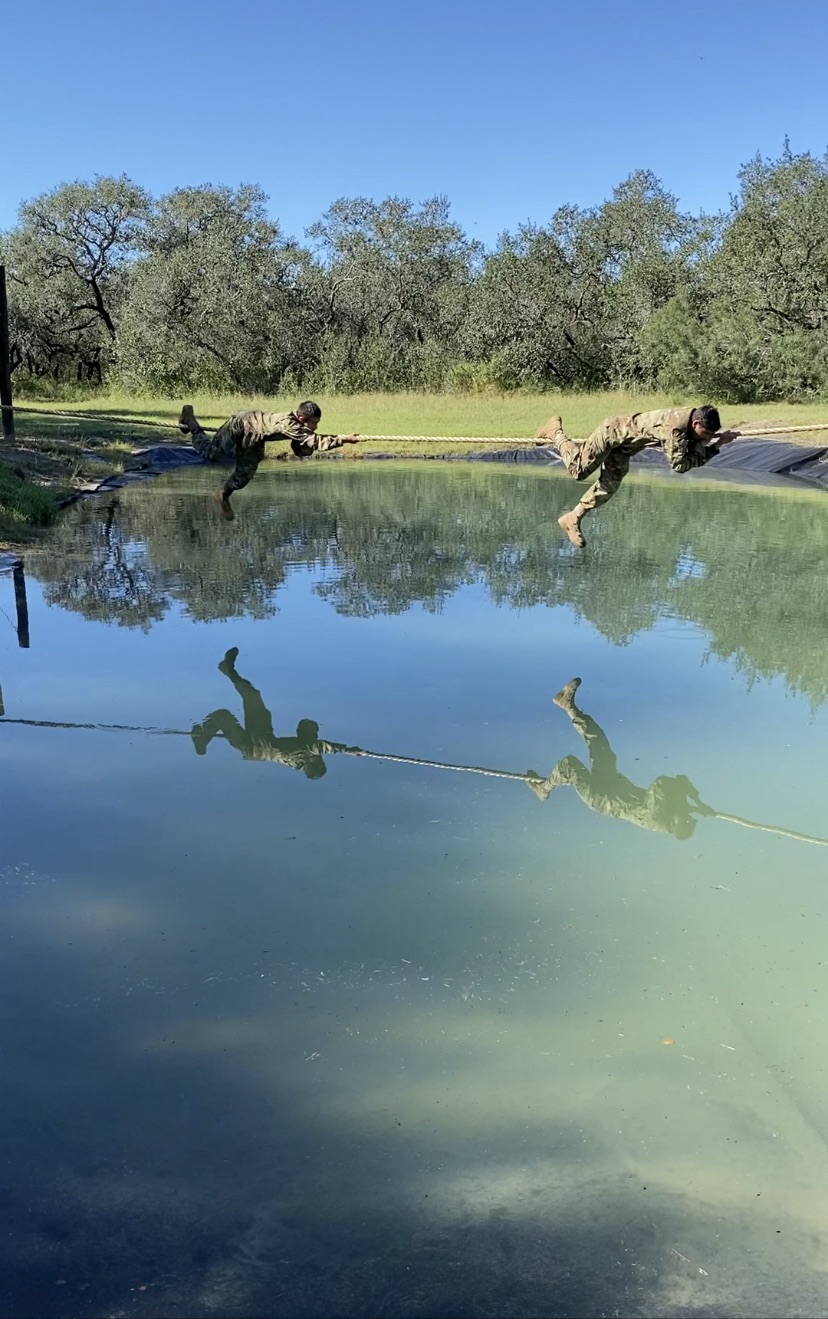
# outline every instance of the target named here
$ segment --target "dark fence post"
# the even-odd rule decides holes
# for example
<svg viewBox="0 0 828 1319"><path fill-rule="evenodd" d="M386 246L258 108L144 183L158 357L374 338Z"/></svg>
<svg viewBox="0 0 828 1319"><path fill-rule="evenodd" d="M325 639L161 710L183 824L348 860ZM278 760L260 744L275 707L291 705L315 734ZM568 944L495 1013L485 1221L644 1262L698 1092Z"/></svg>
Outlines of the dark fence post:
<svg viewBox="0 0 828 1319"><path fill-rule="evenodd" d="M13 443L15 439L14 418L12 396L10 356L10 341L5 267L0 264L0 414L2 418L2 434L7 443Z"/></svg>
<svg viewBox="0 0 828 1319"><path fill-rule="evenodd" d="M13 572L14 587L17 616L17 625L18 643L20 648L29 648L30 644L29 633L29 620L24 569L22 563L14 567Z"/></svg>

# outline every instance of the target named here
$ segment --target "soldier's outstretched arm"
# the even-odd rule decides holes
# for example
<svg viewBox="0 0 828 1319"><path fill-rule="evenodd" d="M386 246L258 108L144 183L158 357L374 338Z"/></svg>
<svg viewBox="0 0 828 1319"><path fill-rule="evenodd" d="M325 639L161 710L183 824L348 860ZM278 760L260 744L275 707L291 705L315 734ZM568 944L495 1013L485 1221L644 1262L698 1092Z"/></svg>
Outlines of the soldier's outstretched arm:
<svg viewBox="0 0 828 1319"><path fill-rule="evenodd" d="M354 444L364 442L364 437L357 433L345 435L318 435L314 436L314 448L318 451L329 451L347 444Z"/></svg>

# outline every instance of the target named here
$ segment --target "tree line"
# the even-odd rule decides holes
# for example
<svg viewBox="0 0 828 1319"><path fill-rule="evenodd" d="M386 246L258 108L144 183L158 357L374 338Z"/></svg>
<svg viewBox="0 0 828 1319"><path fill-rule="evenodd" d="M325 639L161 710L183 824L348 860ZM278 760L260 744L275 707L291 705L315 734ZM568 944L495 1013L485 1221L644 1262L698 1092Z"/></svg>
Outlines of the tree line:
<svg viewBox="0 0 828 1319"><path fill-rule="evenodd" d="M414 204L406 199L339 198L298 243L268 214L266 195L255 185L183 187L157 198L125 176L64 184L21 205L17 225L0 237L9 288L12 366L17 390L104 385L175 394L197 390L268 394L405 390L650 388L732 402L817 398L828 392L828 158L793 153L787 143L778 159L755 158L743 166L728 211L717 215L688 216L652 171L636 171L596 208L561 206L546 225L525 223L487 250L453 221L445 196Z"/></svg>

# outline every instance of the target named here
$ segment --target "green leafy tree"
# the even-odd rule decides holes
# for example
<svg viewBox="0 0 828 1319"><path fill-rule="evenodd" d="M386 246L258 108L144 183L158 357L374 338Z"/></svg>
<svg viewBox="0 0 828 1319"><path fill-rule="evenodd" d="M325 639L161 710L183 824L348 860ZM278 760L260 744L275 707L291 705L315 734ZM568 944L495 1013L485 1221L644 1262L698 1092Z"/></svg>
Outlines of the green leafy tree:
<svg viewBox="0 0 828 1319"><path fill-rule="evenodd" d="M787 144L778 160L753 159L739 171L740 191L722 225L720 239L698 271L692 299L678 300L664 308L646 327L647 348L659 383L691 389L734 401L801 399L820 395L828 386L828 156L794 155Z"/></svg>
<svg viewBox="0 0 828 1319"><path fill-rule="evenodd" d="M146 192L123 175L119 178L97 177L93 183L77 182L63 185L21 206L18 227L4 239L4 254L9 270L14 325L16 365L27 365L34 375L48 372L57 378L74 366L77 377L100 380L114 355L118 322L128 286L130 267L141 240L151 206Z"/></svg>
<svg viewBox="0 0 828 1319"><path fill-rule="evenodd" d="M320 343L320 377L331 388L395 388L437 384L456 355L456 339L466 314L469 293L481 250L450 218L448 200L437 195L416 208L409 200L391 197L377 203L365 198L339 199L309 231L318 259L312 292Z"/></svg>
<svg viewBox="0 0 828 1319"><path fill-rule="evenodd" d="M687 278L696 226L678 211L677 202L650 172L640 170L616 188L610 201L590 211L567 206L558 209L547 228L524 224L516 235L503 234L477 285L465 341L471 357L487 361L494 383L507 388L523 385L588 388L641 380L646 371L641 345L641 332L656 309L665 304Z"/></svg>
<svg viewBox="0 0 828 1319"><path fill-rule="evenodd" d="M265 216L266 195L256 186L236 188L204 186L177 190L160 199L145 235L146 255L134 267L120 344L120 366L126 379L136 385L172 390L197 387L253 391L278 389L285 371L302 355L301 300L297 285L308 256L284 238L278 225Z"/></svg>

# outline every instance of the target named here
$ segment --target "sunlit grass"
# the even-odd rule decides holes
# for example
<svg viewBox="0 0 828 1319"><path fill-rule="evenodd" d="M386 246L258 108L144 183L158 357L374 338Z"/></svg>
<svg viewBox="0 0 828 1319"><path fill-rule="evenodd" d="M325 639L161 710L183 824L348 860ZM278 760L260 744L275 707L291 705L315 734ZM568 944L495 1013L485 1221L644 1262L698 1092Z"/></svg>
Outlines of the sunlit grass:
<svg viewBox="0 0 828 1319"><path fill-rule="evenodd" d="M28 528L48 526L56 515L56 500L50 492L22 477L6 465L0 463L0 537L18 537Z"/></svg>
<svg viewBox="0 0 828 1319"><path fill-rule="evenodd" d="M392 394L316 395L323 412L323 430L330 432L356 431L368 435L530 438L551 413L562 414L567 432L580 437L589 433L605 416L698 402L673 395L608 392L586 394L570 393L487 395ZM22 434L44 435L129 436L145 439L177 438L177 417L183 400L110 393L62 404L26 400L24 406L44 412L95 413L101 420L83 421L20 412L17 426ZM733 426L828 424L828 404L779 404L742 405L721 409L724 424ZM197 395L188 397L202 423L212 428L243 407L285 412L296 405L298 398L231 395Z"/></svg>

